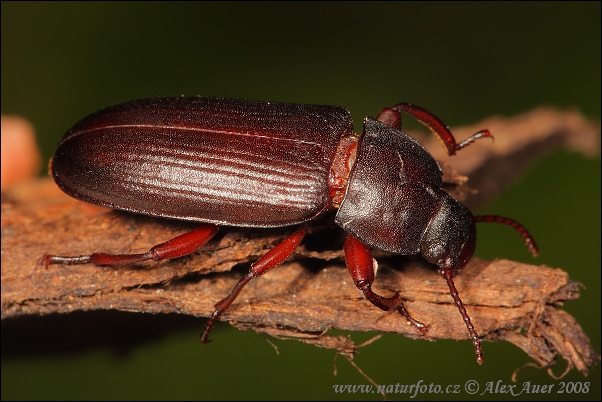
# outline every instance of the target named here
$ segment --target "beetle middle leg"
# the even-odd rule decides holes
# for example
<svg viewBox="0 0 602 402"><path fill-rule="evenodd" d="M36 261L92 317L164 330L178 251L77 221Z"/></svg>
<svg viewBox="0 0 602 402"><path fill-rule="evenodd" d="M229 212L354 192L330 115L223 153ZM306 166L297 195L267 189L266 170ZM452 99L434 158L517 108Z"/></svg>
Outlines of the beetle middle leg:
<svg viewBox="0 0 602 402"><path fill-rule="evenodd" d="M404 305L401 297L397 291L393 297L386 297L379 295L372 291L371 286L375 278L375 270L373 258L370 248L349 234L346 239L344 247L346 264L355 284L364 294L367 299L376 306L383 310L388 311L392 309L397 309L407 320L424 334L427 330L427 326L411 317Z"/></svg>
<svg viewBox="0 0 602 402"><path fill-rule="evenodd" d="M462 142L457 143L453 135L447 126L436 116L425 109L408 103L401 103L389 108L383 109L377 117L377 120L401 130L402 126L401 112L405 112L412 116L431 130L442 142L447 149L449 156L453 155L458 151L478 139L486 137L493 138L489 130L482 130L474 134Z"/></svg>
<svg viewBox="0 0 602 402"><path fill-rule="evenodd" d="M71 257L51 255L45 255L43 259L45 266L52 264L79 264L92 263L99 266L108 265L123 265L135 262L140 262L150 260L156 261L181 257L190 254L204 245L217 233L218 227L212 224L205 224L196 229L176 237L168 241L157 245L151 248L147 253L135 254L120 254L94 253L90 255L76 256Z"/></svg>
<svg viewBox="0 0 602 402"><path fill-rule="evenodd" d="M210 317L201 336L201 342L206 343L211 341L208 337L212 328L219 317L234 301L240 293L245 285L252 279L266 273L280 265L290 257L297 248L308 231L308 225L302 225L299 229L281 242L252 264L248 273L240 279L228 296L215 304L215 310Z"/></svg>

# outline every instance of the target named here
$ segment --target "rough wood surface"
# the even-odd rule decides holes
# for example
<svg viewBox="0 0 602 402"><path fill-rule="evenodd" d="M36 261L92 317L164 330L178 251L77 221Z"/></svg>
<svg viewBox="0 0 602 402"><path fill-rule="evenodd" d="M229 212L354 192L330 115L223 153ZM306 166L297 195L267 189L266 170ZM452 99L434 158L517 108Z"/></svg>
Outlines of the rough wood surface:
<svg viewBox="0 0 602 402"><path fill-rule="evenodd" d="M186 223L161 220L118 212L76 201L63 194L49 179L30 182L2 194L2 318L84 310L112 309L150 313L174 312L196 316L207 316L213 311L213 305L227 294L253 261L290 233L290 229L266 230L230 228L222 231L202 249L184 258L156 263L143 263L117 269L96 267L92 265L53 265L45 269L39 259L46 253L62 255L85 254L95 251L122 253L140 252L194 227ZM340 231L330 228L328 217L317 224L291 261L250 283L222 319L241 327L328 347L352 355L356 347L347 339L324 334L329 329L396 332L417 338L422 336L398 314L383 312L371 305L354 285L344 265ZM558 353L584 374L600 360L580 327L570 315L557 308L561 303L578 297L580 286L559 269L528 265L505 260L487 261L474 259L455 279L456 285L476 327L484 340L502 339L516 344L542 366L552 366ZM495 148L486 139L462 151L462 158L451 158L453 168L444 167L446 180L456 183L450 189L473 206L491 197L538 155L554 147L568 144L587 153L598 148L599 125L587 123L578 113L541 109L510 119L490 119L471 127L454 129L458 139L487 126L495 135ZM468 339L468 333L441 277L420 258L376 254L380 269L373 289L387 295L400 291L408 309L415 318L429 325L428 338ZM466 177L454 174L455 169L471 177L470 188L486 187L475 201L471 191L462 185ZM487 172L488 187L479 179L483 171ZM440 160L448 160L427 144Z"/></svg>

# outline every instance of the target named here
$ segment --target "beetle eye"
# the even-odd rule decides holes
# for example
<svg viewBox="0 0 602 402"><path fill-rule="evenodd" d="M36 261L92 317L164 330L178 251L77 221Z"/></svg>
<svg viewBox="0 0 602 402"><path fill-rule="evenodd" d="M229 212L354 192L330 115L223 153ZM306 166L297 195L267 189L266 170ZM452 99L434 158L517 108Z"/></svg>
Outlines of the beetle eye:
<svg viewBox="0 0 602 402"><path fill-rule="evenodd" d="M423 245L422 252L423 257L428 261L434 264L436 264L445 257L449 254L449 250L442 241L438 240L429 243L425 245Z"/></svg>

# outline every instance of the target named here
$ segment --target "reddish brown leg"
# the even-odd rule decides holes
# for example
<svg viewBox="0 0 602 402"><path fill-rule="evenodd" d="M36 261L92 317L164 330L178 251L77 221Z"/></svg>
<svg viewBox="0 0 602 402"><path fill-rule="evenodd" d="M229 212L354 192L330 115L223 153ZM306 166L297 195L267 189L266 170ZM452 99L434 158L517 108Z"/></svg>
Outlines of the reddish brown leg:
<svg viewBox="0 0 602 402"><path fill-rule="evenodd" d="M374 281L376 268L371 252L370 248L362 243L350 234L346 239L344 247L346 264L355 284L364 294L369 301L379 308L386 311L393 309L397 309L401 315L405 317L409 322L417 328L424 334L428 328L425 325L412 318L406 309L398 292L393 296L388 298L378 295L372 291L371 286Z"/></svg>
<svg viewBox="0 0 602 402"><path fill-rule="evenodd" d="M249 273L242 277L232 290L230 294L215 305L215 310L210 317L201 336L201 342L206 343L212 341L207 338L213 326L219 317L233 302L237 297L245 285L252 279L268 272L274 268L280 265L291 256L300 243L307 232L308 226L304 225L280 243L251 265Z"/></svg>
<svg viewBox="0 0 602 402"><path fill-rule="evenodd" d="M47 267L50 264L79 264L92 263L96 265L122 265L149 260L159 261L165 259L170 259L184 256L193 252L201 247L209 241L218 232L218 227L211 224L205 224L199 228L176 237L166 242L157 245L151 248L147 253L135 254L120 254L94 253L90 255L67 257L63 256L47 255L44 256L44 262Z"/></svg>
<svg viewBox="0 0 602 402"><path fill-rule="evenodd" d="M467 139L458 144L447 126L437 117L423 108L407 103L400 103L391 108L387 108L382 110L377 117L377 120L401 130L402 126L402 120L401 113L405 112L412 116L431 130L442 141L450 156L455 154L459 150L465 147L479 138L487 137L494 138L488 130L482 130L471 136Z"/></svg>
<svg viewBox="0 0 602 402"><path fill-rule="evenodd" d="M477 333L459 296L456 288L452 278L453 277L453 273L451 269L441 269L440 272L442 276L446 279L451 295L454 301L460 312L472 339L475 350L477 357L477 363L481 365L484 361L483 356L483 352L478 334Z"/></svg>

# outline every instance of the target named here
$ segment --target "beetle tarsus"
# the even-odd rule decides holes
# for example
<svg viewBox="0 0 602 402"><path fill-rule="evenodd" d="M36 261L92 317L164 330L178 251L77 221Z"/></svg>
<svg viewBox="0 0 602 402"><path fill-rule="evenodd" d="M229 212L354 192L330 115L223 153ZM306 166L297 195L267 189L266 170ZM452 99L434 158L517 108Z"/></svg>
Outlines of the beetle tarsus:
<svg viewBox="0 0 602 402"><path fill-rule="evenodd" d="M398 305L398 310L400 314L404 316L408 322L412 324L415 327L425 336L428 330L428 325L426 325L417 320L410 316L410 315L405 306L401 301L399 307Z"/></svg>
<svg viewBox="0 0 602 402"><path fill-rule="evenodd" d="M65 256L49 255L47 254L43 256L43 263L45 268L48 268L48 265L55 264L64 264L68 265L79 264L84 264L92 262L92 256L90 255L75 256L69 257Z"/></svg>
<svg viewBox="0 0 602 402"><path fill-rule="evenodd" d="M487 137L488 138L494 139L489 130L485 129L476 133L465 140L461 142L455 146L455 150L457 151L467 146L478 139Z"/></svg>
<svg viewBox="0 0 602 402"><path fill-rule="evenodd" d="M413 318L406 309L399 292L396 292L394 296L390 297L384 297L374 292L371 288L371 284L365 282L365 284L358 286L368 300L373 304L384 311L388 311L396 308L400 314L411 324L419 330L425 336L428 326Z"/></svg>
<svg viewBox="0 0 602 402"><path fill-rule="evenodd" d="M222 313L216 310L212 314L208 320L208 321L202 334L201 335L200 339L202 343L207 344L213 341L212 339L208 339L209 334L211 331L215 323L218 319L221 314Z"/></svg>

